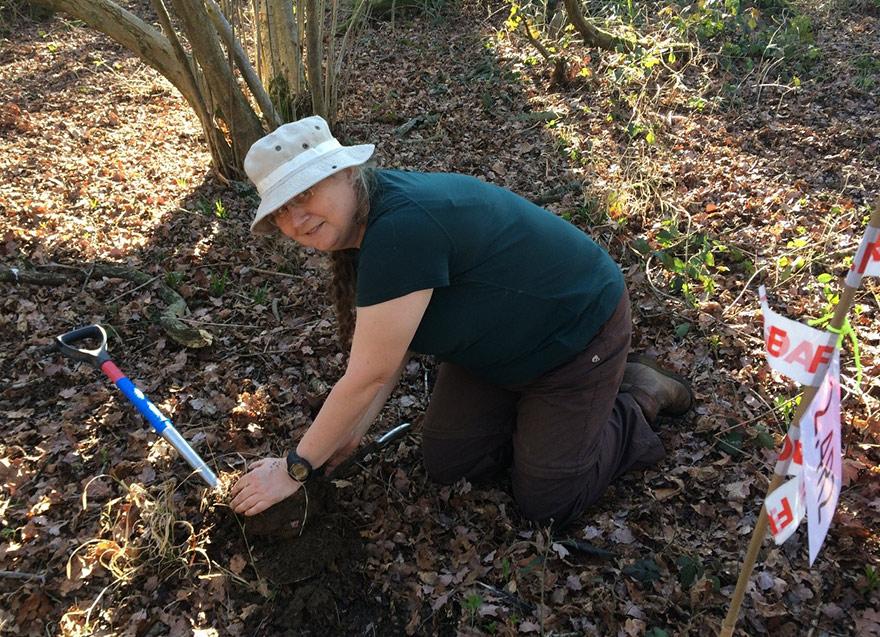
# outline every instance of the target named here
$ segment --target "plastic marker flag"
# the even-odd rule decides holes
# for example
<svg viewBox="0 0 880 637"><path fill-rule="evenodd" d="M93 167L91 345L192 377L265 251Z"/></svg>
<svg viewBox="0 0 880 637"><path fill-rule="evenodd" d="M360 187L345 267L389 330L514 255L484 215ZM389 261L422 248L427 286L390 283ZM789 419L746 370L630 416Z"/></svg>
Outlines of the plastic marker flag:
<svg viewBox="0 0 880 637"><path fill-rule="evenodd" d="M796 476L801 475L803 466L802 445L799 428L795 423L789 427L788 432L783 440L783 448L779 455L775 469L775 473L778 475Z"/></svg>
<svg viewBox="0 0 880 637"><path fill-rule="evenodd" d="M866 230L858 249L851 268L847 275L845 282L848 287L859 288L862 276L880 276L880 229L869 225Z"/></svg>
<svg viewBox="0 0 880 637"><path fill-rule="evenodd" d="M764 320L765 355L770 367L803 385L812 386L816 385L826 372L834 351L837 335L816 329L784 317L771 310L767 302L765 286L761 286L759 290Z"/></svg>
<svg viewBox="0 0 880 637"><path fill-rule="evenodd" d="M841 460L840 416L839 350L833 358L827 374L801 421L801 435L806 506L808 517L810 566L814 562L827 534L840 494L842 473Z"/></svg>
<svg viewBox="0 0 880 637"><path fill-rule="evenodd" d="M794 532L805 516L805 512L803 488L803 478L802 474L790 479L768 495L765 502L768 518L768 524L775 543L779 545L786 541Z"/></svg>

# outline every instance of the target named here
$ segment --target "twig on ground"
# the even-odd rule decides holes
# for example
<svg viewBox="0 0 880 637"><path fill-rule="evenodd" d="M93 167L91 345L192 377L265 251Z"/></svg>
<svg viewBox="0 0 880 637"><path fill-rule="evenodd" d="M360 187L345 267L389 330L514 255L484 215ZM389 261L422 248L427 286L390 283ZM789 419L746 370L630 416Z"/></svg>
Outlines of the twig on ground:
<svg viewBox="0 0 880 637"><path fill-rule="evenodd" d="M278 271L269 270L260 268L250 267L249 270L250 271L268 275L288 278L301 279L303 275L291 274Z"/></svg>
<svg viewBox="0 0 880 637"><path fill-rule="evenodd" d="M534 605L523 600L518 596L480 581L475 581L476 584L514 606L521 612L528 613L534 613L536 609Z"/></svg>
<svg viewBox="0 0 880 637"><path fill-rule="evenodd" d="M112 298L105 303L105 305L109 305L145 287L161 277L157 275L132 289L122 293Z"/></svg>
<svg viewBox="0 0 880 637"><path fill-rule="evenodd" d="M751 276L745 284L740 292L734 300L730 303L727 306L721 313L722 317L726 315L739 301L743 295L748 289L753 280L765 269L765 266L760 266Z"/></svg>
<svg viewBox="0 0 880 637"><path fill-rule="evenodd" d="M0 570L0 578L18 579L27 580L38 580L42 583L45 583L46 574L36 574L23 572Z"/></svg>
<svg viewBox="0 0 880 637"><path fill-rule="evenodd" d="M184 323L195 325L199 325L217 327L222 327L250 329L263 329L263 326L257 325L238 324L230 323L221 323L202 321L197 319L185 318L181 317L178 320Z"/></svg>
<svg viewBox="0 0 880 637"><path fill-rule="evenodd" d="M96 265L93 261L85 275L80 291L81 294L84 291L94 272Z"/></svg>

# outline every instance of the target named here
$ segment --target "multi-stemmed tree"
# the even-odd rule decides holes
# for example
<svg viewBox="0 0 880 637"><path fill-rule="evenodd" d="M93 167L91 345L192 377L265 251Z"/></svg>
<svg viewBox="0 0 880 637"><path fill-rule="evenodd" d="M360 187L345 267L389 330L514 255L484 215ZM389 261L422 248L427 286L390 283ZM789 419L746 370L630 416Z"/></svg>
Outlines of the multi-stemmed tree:
<svg viewBox="0 0 880 637"><path fill-rule="evenodd" d="M223 8L214 0L149 0L155 15L147 19L111 0L31 0L36 4L74 16L127 48L169 80L190 104L200 121L218 174L233 179L241 176L243 157L254 141L284 122L309 114L319 114L332 123L336 117L339 81L344 56L351 43L351 35L366 7L366 0L353 0L341 6L340 0L253 0L250 6L240 0L225 0ZM249 41L250 57L242 41Z"/></svg>

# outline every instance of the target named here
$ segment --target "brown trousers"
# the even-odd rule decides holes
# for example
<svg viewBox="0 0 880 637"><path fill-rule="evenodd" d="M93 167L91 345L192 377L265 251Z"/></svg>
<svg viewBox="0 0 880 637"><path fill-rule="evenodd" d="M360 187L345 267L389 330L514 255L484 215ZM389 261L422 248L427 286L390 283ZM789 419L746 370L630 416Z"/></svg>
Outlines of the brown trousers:
<svg viewBox="0 0 880 637"><path fill-rule="evenodd" d="M451 483L463 477L475 482L510 467L514 497L525 517L545 524L551 520L558 529L566 525L600 497L611 482L626 471L654 464L664 456L663 445L646 420L632 395L619 392L631 340L631 315L628 295L625 291L616 311L582 353L569 362L523 385L502 387L482 381L463 368L450 363L442 363L423 424L423 456L428 475L439 483Z"/></svg>

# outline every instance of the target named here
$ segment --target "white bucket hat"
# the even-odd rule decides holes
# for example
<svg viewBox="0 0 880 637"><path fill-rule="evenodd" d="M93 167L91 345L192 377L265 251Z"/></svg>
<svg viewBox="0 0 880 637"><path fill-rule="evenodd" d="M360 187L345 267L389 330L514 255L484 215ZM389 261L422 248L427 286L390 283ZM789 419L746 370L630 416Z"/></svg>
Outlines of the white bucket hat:
<svg viewBox="0 0 880 637"><path fill-rule="evenodd" d="M245 172L257 188L261 201L251 225L251 231L257 234L271 234L274 228L267 217L293 198L322 180L343 169L365 163L374 152L374 145L342 146L331 134L327 123L321 116L311 116L282 126L254 143L247 153L244 162Z"/></svg>

